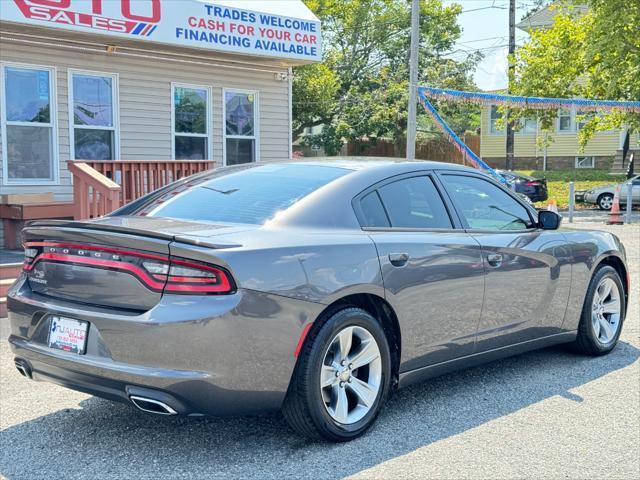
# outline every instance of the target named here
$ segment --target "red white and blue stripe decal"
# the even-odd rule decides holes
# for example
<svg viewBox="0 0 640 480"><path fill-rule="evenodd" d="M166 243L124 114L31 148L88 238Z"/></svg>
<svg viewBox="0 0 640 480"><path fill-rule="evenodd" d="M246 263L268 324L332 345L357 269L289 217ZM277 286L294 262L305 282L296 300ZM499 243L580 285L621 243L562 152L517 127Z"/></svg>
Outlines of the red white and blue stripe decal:
<svg viewBox="0 0 640 480"><path fill-rule="evenodd" d="M134 27L130 33L134 35L149 37L155 30L157 28L157 24L148 23L140 22Z"/></svg>

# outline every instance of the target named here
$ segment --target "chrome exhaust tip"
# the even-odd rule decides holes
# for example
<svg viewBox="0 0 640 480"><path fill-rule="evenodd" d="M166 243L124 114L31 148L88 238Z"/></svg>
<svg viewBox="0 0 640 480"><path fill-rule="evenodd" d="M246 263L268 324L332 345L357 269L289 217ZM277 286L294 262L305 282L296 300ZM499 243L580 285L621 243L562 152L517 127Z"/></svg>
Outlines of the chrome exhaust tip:
<svg viewBox="0 0 640 480"><path fill-rule="evenodd" d="M14 362L16 368L21 375L27 378L32 379L32 373L30 368L27 363L21 360L17 359Z"/></svg>
<svg viewBox="0 0 640 480"><path fill-rule="evenodd" d="M177 412L173 408L166 404L160 401L141 396L131 395L129 398L134 405L140 410L145 412L150 413L161 415L177 415Z"/></svg>

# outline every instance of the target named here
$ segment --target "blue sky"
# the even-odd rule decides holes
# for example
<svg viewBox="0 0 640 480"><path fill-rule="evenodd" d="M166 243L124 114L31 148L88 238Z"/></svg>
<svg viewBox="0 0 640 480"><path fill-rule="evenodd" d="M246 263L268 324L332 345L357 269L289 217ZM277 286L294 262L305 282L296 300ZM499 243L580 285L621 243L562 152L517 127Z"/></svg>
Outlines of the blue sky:
<svg viewBox="0 0 640 480"><path fill-rule="evenodd" d="M445 4L457 3L462 5L464 11L459 17L459 22L463 29L463 34L456 47L456 52L452 54L453 57L463 59L471 52L479 49L485 56L484 60L480 63L475 73L475 82L482 90L493 90L507 87L508 19L508 0L444 0ZM518 23L524 14L532 8L534 0L516 0L516 23ZM521 44L528 38L527 34L516 28L516 44Z"/></svg>

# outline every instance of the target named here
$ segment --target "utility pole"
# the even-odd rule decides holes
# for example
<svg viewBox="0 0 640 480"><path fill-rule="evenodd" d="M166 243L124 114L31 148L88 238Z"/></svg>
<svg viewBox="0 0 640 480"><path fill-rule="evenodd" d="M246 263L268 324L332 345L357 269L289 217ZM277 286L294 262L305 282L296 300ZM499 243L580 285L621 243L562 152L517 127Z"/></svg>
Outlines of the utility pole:
<svg viewBox="0 0 640 480"><path fill-rule="evenodd" d="M414 160L415 156L417 121L417 89L418 67L419 28L420 0L412 0L411 23L411 39L409 69L409 94L408 111L406 156L408 160Z"/></svg>
<svg viewBox="0 0 640 480"><path fill-rule="evenodd" d="M514 137L513 122L510 117L508 109L506 112L506 170L513 170L514 154ZM508 48L509 56L513 55L515 51L515 17L516 5L515 0L510 0L509 11L509 46ZM515 65L510 60L509 65L508 93L511 93L511 81L514 71Z"/></svg>

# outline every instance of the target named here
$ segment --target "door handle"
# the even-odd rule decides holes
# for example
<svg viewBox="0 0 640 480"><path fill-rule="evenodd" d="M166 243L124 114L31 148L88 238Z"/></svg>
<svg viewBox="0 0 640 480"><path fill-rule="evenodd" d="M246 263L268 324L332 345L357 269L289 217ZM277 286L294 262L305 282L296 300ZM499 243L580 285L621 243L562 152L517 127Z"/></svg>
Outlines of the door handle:
<svg viewBox="0 0 640 480"><path fill-rule="evenodd" d="M406 253L390 253L388 256L391 264L396 267L400 267L405 266L408 261L410 256Z"/></svg>
<svg viewBox="0 0 640 480"><path fill-rule="evenodd" d="M499 267L501 264L503 260L503 255L499 253L493 253L487 255L487 260L488 264L494 267Z"/></svg>

